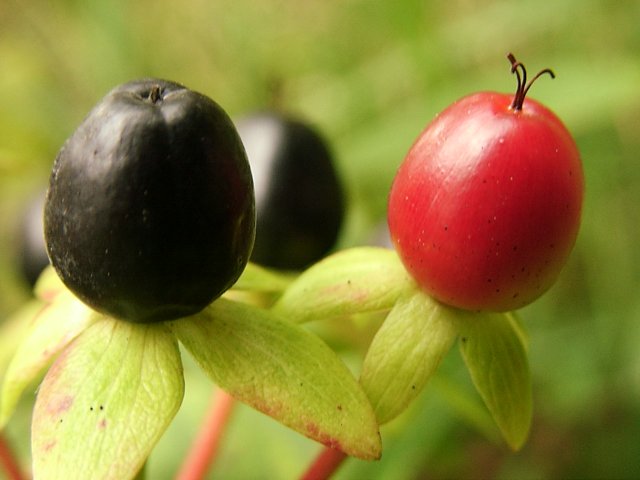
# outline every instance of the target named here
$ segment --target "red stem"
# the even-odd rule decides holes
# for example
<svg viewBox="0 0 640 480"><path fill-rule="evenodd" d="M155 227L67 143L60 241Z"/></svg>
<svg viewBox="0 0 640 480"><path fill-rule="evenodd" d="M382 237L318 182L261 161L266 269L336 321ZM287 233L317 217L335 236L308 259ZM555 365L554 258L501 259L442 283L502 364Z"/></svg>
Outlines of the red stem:
<svg viewBox="0 0 640 480"><path fill-rule="evenodd" d="M325 447L316 458L305 473L300 478L300 480L325 480L330 478L338 469L347 457L347 455L341 451L329 447Z"/></svg>
<svg viewBox="0 0 640 480"><path fill-rule="evenodd" d="M27 478L22 472L13 452L7 442L1 434L0 437L0 464L7 475L7 478L11 480L24 480Z"/></svg>
<svg viewBox="0 0 640 480"><path fill-rule="evenodd" d="M175 480L200 480L204 478L209 468L212 464L219 450L222 438L236 402L230 395L221 390L217 390L214 394L206 417L190 449L187 457L183 463Z"/></svg>

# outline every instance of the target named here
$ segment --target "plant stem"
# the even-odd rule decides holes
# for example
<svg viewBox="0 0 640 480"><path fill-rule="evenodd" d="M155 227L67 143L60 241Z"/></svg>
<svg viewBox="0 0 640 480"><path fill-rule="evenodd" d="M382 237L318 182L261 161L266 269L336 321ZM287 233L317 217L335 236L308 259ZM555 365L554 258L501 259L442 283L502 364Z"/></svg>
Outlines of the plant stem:
<svg viewBox="0 0 640 480"><path fill-rule="evenodd" d="M214 460L218 452L222 437L231 415L236 401L228 394L221 390L217 390L212 397L211 403L207 414L200 429L178 474L175 480L199 480L203 479Z"/></svg>
<svg viewBox="0 0 640 480"><path fill-rule="evenodd" d="M0 434L0 464L7 475L7 478L11 480L23 480L26 478L23 474L13 452L4 437Z"/></svg>
<svg viewBox="0 0 640 480"><path fill-rule="evenodd" d="M341 451L329 447L325 447L316 458L305 473L301 476L301 480L325 480L331 477L337 470L347 457L347 455Z"/></svg>

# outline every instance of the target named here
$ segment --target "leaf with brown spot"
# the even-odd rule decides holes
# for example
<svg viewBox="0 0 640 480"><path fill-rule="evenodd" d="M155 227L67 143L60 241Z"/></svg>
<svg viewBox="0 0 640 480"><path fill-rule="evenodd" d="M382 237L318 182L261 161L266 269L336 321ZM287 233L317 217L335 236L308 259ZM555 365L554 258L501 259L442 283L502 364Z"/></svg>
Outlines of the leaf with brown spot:
<svg viewBox="0 0 640 480"><path fill-rule="evenodd" d="M94 479L119 479L133 478L143 465L150 452L178 410L183 399L184 383L180 354L175 336L162 324L136 324L104 318L91 325L63 352L49 370L39 390L32 418L32 447L34 478L85 479L89 471Z"/></svg>
<svg viewBox="0 0 640 480"><path fill-rule="evenodd" d="M339 358L323 341L300 326L284 321L269 311L221 298L197 315L170 323L180 340L208 375L222 388L235 398L246 403L272 417L281 423L321 443L340 449L349 455L365 459L377 459L381 453L381 443L377 423L369 401L356 380Z"/></svg>

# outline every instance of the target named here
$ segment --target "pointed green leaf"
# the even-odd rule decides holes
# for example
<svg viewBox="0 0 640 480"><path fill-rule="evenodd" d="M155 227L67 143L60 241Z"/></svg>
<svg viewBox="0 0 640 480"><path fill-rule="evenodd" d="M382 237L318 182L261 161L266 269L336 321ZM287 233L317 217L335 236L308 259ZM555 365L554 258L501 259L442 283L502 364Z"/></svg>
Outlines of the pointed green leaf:
<svg viewBox="0 0 640 480"><path fill-rule="evenodd" d="M273 293L283 291L291 282L293 277L291 275L271 270L250 262L246 266L238 281L233 285L232 289L237 290L264 292L269 292Z"/></svg>
<svg viewBox="0 0 640 480"><path fill-rule="evenodd" d="M34 299L28 302L24 305L16 312L0 324L0 386L6 370L13 356L37 314L42 310L44 304L40 300Z"/></svg>
<svg viewBox="0 0 640 480"><path fill-rule="evenodd" d="M431 376L436 370L445 354L449 351L457 333L456 315L457 311L438 303L422 292L415 290L409 295L403 296L392 309L374 338L365 358L360 381L372 404L379 423L383 424L391 420L401 413L422 390Z"/></svg>
<svg viewBox="0 0 640 480"><path fill-rule="evenodd" d="M3 384L0 405L0 426L4 425L12 414L25 388L39 376L50 363L55 356L62 350L99 315L81 302L66 289L55 297L53 302L42 307L33 322L22 342L17 349L7 369Z"/></svg>
<svg viewBox="0 0 640 480"><path fill-rule="evenodd" d="M404 291L413 288L413 283L394 250L372 247L360 247L341 251L326 258L301 274L285 291L272 309L282 317L292 322L302 322L354 314L390 309L398 298Z"/></svg>
<svg viewBox="0 0 640 480"><path fill-rule="evenodd" d="M142 467L151 450L173 418L182 401L184 390L183 372L177 341L171 332L162 324L135 324L107 318L103 318L93 324L64 351L49 370L39 390L32 419L32 445L34 478L83 479L89 475L96 479L132 479Z"/></svg>
<svg viewBox="0 0 640 480"><path fill-rule="evenodd" d="M213 381L235 398L274 418L281 423L317 441L341 450L349 455L365 459L374 459L380 456L381 446L377 423L369 402L356 380L332 350L316 336L296 325L283 321L269 311L221 298L195 316L172 322L172 327L180 340Z"/></svg>
<svg viewBox="0 0 640 480"><path fill-rule="evenodd" d="M532 394L530 373L526 351L522 338L523 332L510 314L499 314L481 313L467 316L461 324L460 346L463 357L475 386L501 431L506 441L513 450L519 450L528 436L532 413Z"/></svg>

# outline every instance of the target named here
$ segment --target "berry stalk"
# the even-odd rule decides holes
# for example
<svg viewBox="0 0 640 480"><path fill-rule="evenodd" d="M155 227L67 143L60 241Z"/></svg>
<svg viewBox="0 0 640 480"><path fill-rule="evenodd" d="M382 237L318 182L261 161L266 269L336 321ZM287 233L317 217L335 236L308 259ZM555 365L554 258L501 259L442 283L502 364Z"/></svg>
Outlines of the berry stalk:
<svg viewBox="0 0 640 480"><path fill-rule="evenodd" d="M218 454L221 441L236 403L235 399L222 390L218 390L213 396L207 415L175 480L199 480L203 479Z"/></svg>
<svg viewBox="0 0 640 480"><path fill-rule="evenodd" d="M0 433L0 464L6 475L9 480L25 480L26 478L22 471L13 451L12 450L4 437Z"/></svg>
<svg viewBox="0 0 640 480"><path fill-rule="evenodd" d="M325 480L330 478L339 468L347 457L343 452L329 447L325 447L316 458L306 471L300 478L300 480Z"/></svg>

